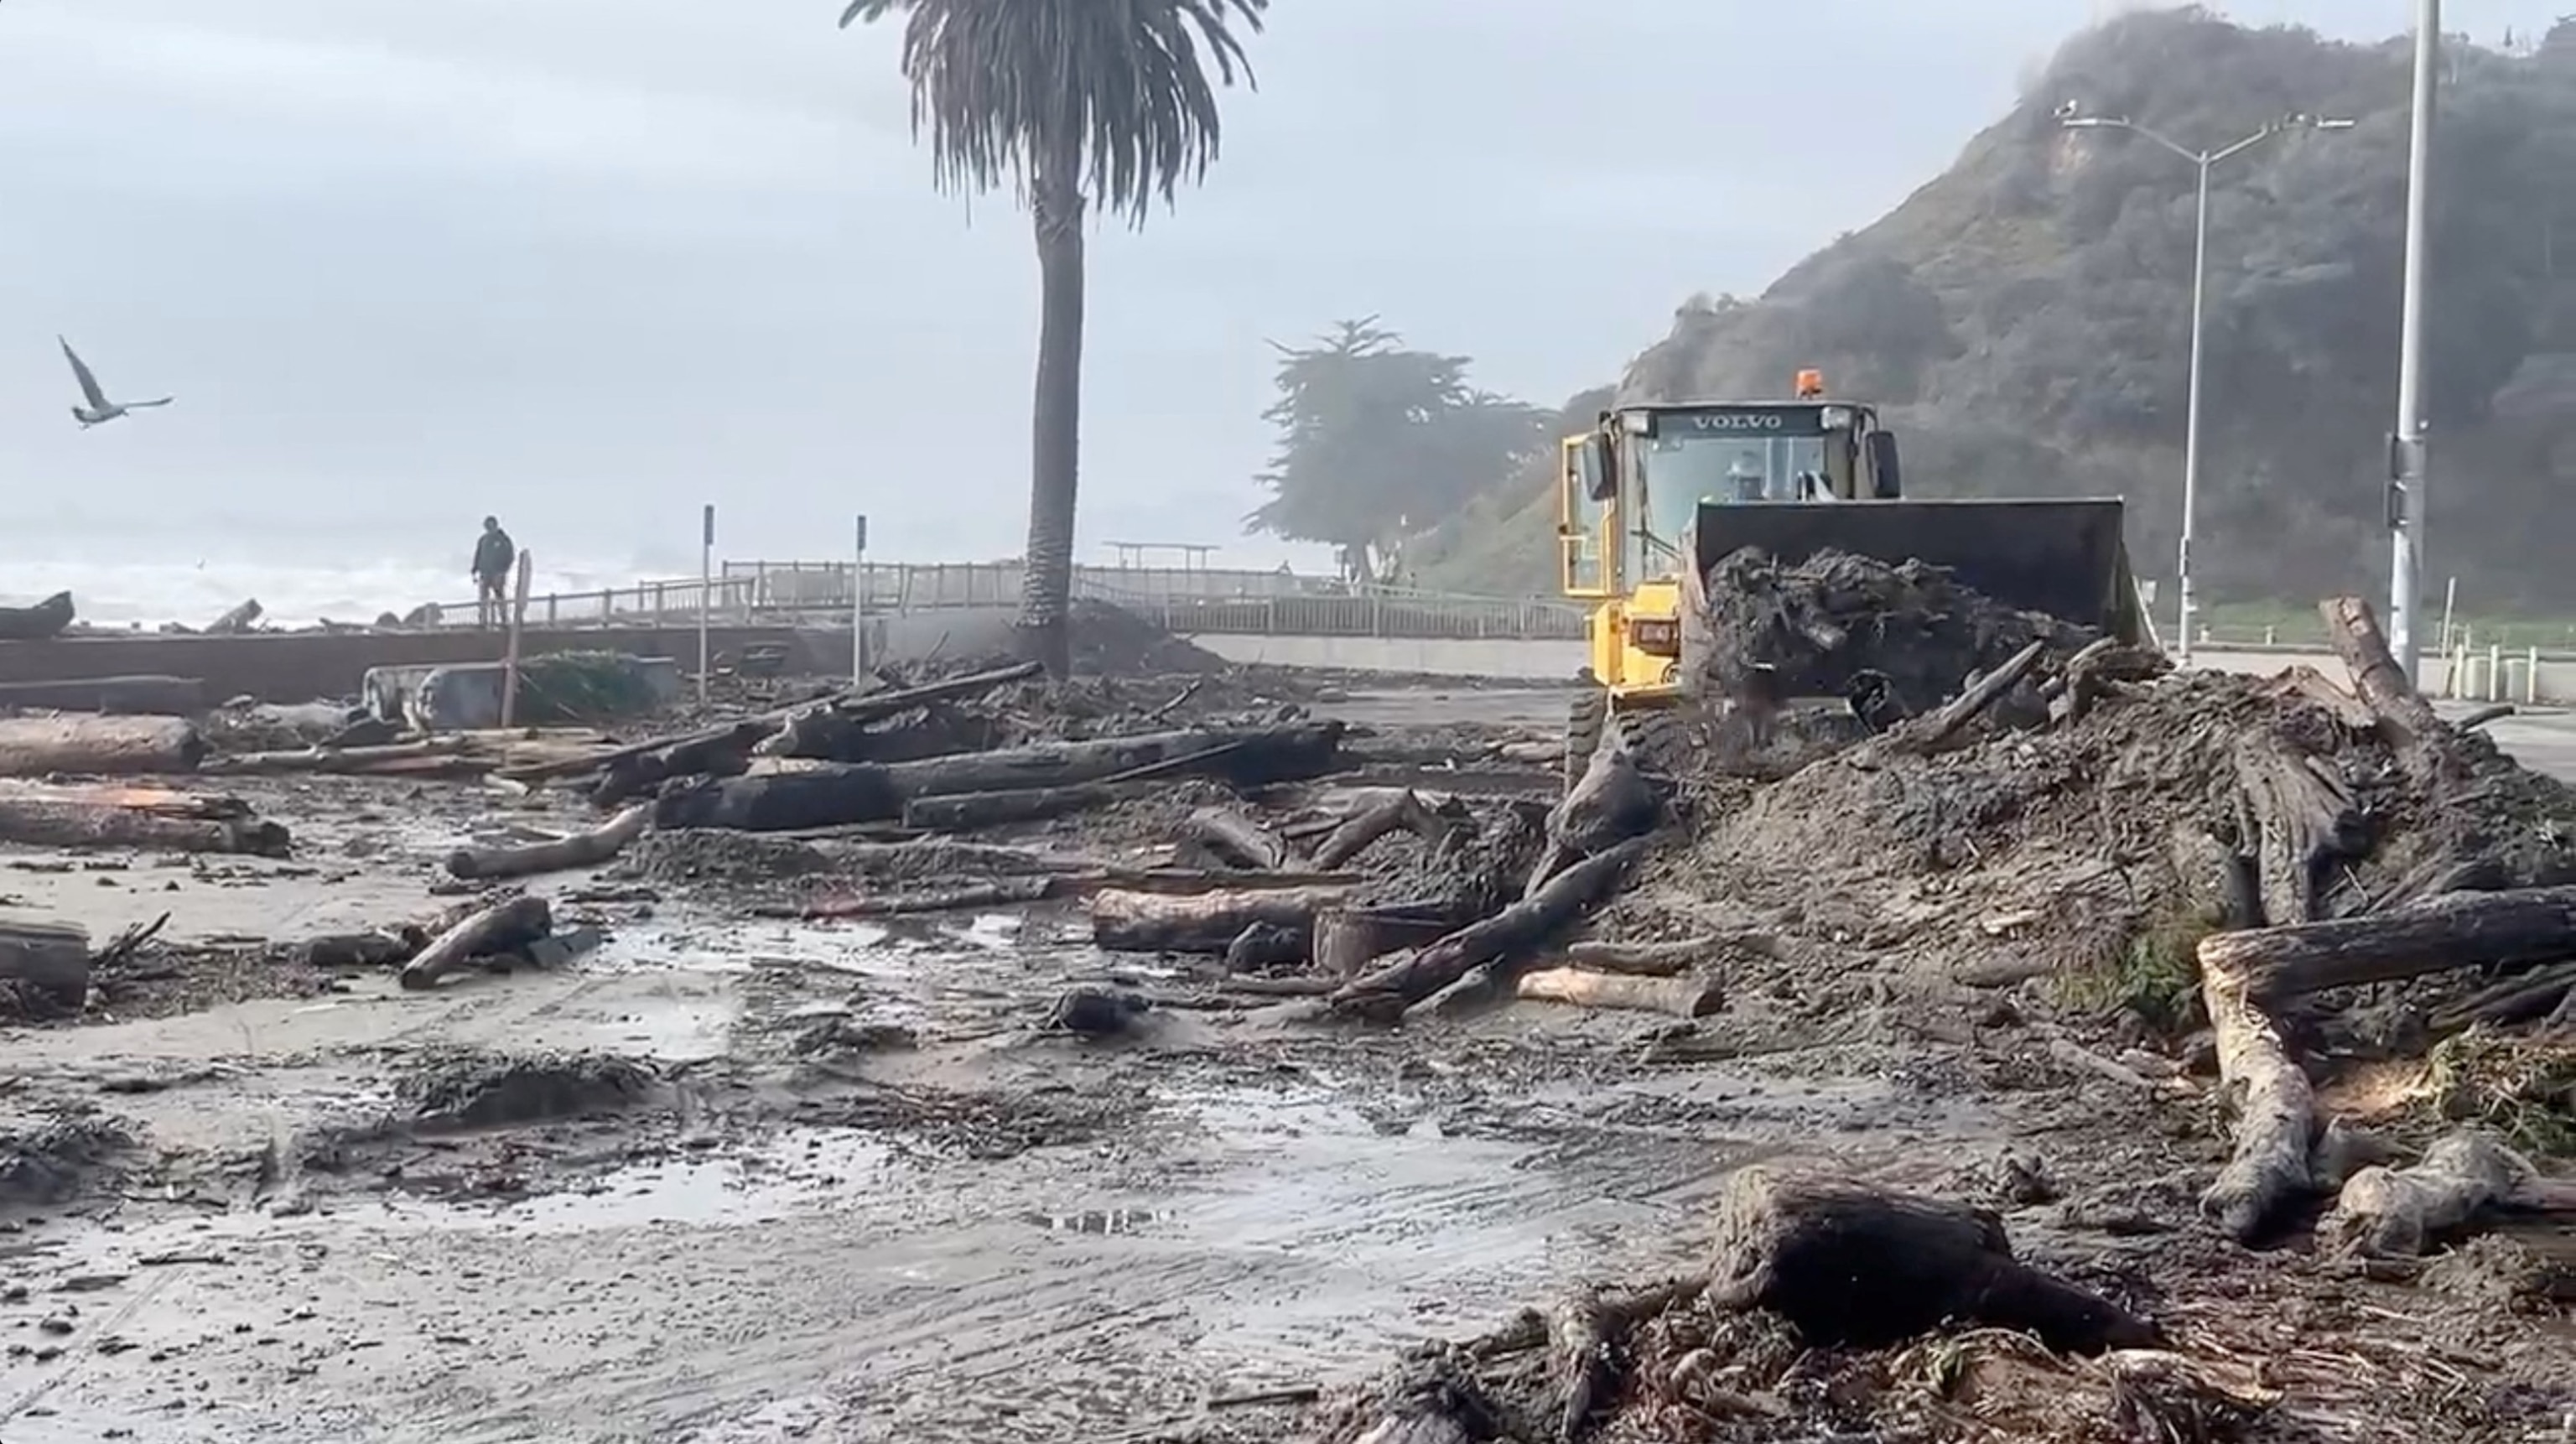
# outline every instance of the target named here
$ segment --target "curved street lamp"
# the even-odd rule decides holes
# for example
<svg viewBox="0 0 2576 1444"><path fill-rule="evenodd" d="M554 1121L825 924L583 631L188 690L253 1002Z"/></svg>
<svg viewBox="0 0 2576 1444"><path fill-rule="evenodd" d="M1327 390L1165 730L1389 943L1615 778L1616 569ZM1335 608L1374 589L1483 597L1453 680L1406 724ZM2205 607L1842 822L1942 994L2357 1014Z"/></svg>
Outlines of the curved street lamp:
<svg viewBox="0 0 2576 1444"><path fill-rule="evenodd" d="M2293 131L2339 131L2354 128L2353 119L2288 114L2229 144L2212 150L2196 150L2128 118L2087 115L2078 101L2067 101L2054 114L2065 129L2114 129L2130 132L2161 146L2195 166L2198 177L2195 250L2193 267L2182 516L2178 556L2178 663L2189 666L2196 609L2192 576L2192 554L2201 453L2204 338L2211 172L2216 166L2275 137Z"/></svg>

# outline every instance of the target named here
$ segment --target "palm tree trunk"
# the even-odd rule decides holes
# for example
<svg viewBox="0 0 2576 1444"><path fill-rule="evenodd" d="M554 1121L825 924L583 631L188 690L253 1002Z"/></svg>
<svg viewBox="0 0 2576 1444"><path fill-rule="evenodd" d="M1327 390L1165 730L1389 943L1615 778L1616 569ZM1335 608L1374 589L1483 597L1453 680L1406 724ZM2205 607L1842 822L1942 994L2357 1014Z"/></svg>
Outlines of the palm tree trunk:
<svg viewBox="0 0 2576 1444"><path fill-rule="evenodd" d="M1032 206L1041 274L1041 323L1034 395L1031 500L1019 626L1023 656L1042 664L1051 677L1068 675L1071 661L1069 613L1077 500L1082 343L1085 301L1084 200L1078 188L1060 169L1032 184Z"/></svg>

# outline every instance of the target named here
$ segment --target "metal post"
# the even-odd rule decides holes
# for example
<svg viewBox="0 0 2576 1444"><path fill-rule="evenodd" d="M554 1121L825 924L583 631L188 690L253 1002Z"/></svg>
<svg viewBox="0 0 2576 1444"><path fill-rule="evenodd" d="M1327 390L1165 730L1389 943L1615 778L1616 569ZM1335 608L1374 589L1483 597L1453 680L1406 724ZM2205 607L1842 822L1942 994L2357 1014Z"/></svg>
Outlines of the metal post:
<svg viewBox="0 0 2576 1444"><path fill-rule="evenodd" d="M853 664L852 681L854 688L863 685L868 669L866 558L868 538L868 518L863 512L855 520L852 577Z"/></svg>
<svg viewBox="0 0 2576 1444"><path fill-rule="evenodd" d="M2202 396L2211 172L2216 158L2205 152L2198 156L2198 183L2187 389L2187 411L2181 525L2178 552L2178 621L2177 662L2186 668L2191 664L2195 623L2195 597L2192 568L2192 547L2196 524L2196 508L2202 446Z"/></svg>
<svg viewBox="0 0 2576 1444"><path fill-rule="evenodd" d="M2455 574L2446 580L2444 602L2440 633L2440 645L2437 650L2447 654L2451 646L2458 578Z"/></svg>
<svg viewBox="0 0 2576 1444"><path fill-rule="evenodd" d="M2400 365L2389 516L2392 529L2389 636L2392 656L2411 681L2417 677L2420 652L2419 603L2429 465L2422 401L2422 378L2429 213L2429 170L2440 41L2440 0L2419 0L2414 61Z"/></svg>
<svg viewBox="0 0 2576 1444"><path fill-rule="evenodd" d="M701 707L709 705L711 664L709 624L712 607L713 553L715 542L716 510L713 504L705 504L702 513L702 550L701 591L697 622L698 644L698 693Z"/></svg>

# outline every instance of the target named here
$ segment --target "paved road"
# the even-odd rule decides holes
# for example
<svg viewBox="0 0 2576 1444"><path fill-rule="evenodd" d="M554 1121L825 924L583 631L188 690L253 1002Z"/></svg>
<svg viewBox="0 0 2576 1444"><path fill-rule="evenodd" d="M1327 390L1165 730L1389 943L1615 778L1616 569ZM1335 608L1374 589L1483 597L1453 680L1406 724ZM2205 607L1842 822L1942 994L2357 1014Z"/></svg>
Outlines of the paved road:
<svg viewBox="0 0 2576 1444"><path fill-rule="evenodd" d="M1562 721L1570 691L1569 687L1461 687L1417 687L1353 693L1347 701L1319 709L1357 723L1424 723L1470 721L1550 727ZM2497 742L2529 768L2576 784L2576 709L2540 708L2490 724L2487 729ZM2459 717L2475 710L2475 703L2440 703L2439 708L2446 716Z"/></svg>
<svg viewBox="0 0 2576 1444"><path fill-rule="evenodd" d="M2576 711L2544 709L2500 720L2486 727L2496 742L2528 767L2564 781L2576 782ZM2474 709L2464 704L2441 704L2445 715L2458 716Z"/></svg>

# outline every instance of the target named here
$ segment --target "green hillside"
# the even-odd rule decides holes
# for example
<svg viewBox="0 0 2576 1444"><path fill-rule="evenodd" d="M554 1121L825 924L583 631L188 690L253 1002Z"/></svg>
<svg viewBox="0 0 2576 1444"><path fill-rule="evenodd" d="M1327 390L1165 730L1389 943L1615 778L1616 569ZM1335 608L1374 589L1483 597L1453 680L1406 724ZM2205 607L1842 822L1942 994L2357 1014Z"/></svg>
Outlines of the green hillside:
<svg viewBox="0 0 2576 1444"><path fill-rule="evenodd" d="M2062 102L2133 119L2191 146L2220 146L2294 111L2355 119L2350 131L2285 133L2220 168L2213 203L2207 426L2199 551L2212 600L2302 597L2345 586L2375 589L2385 572L2384 477L2396 382L2410 46L2332 44L2302 30L2249 30L2184 10L2134 15L2069 42L2013 112L1970 142L1956 163L1879 221L1802 261L1757 299L1695 298L1622 378L1621 393L1638 399L1778 395L1799 367L1822 367L1835 393L1877 399L1904 438L1909 491L1923 495L2125 495L2140 572L2168 574L2177 533L2193 231L2193 167L2164 149L2119 130L2066 130L2054 115ZM2460 574L2464 598L2486 609L2576 607L2576 567L2561 562L2553 503L2576 492L2576 26L2562 26L2553 44L2525 57L2459 47L2448 55L2440 127L2428 389L2436 450L2431 525L2434 575ZM1534 465L1409 550L1424 584L1478 590L1546 589L1552 516L1543 466Z"/></svg>

